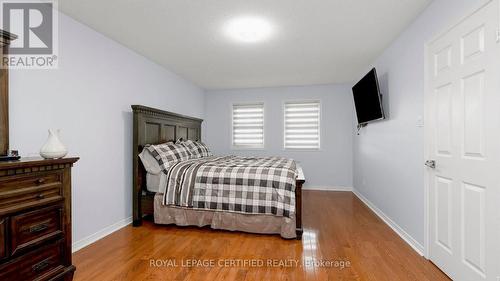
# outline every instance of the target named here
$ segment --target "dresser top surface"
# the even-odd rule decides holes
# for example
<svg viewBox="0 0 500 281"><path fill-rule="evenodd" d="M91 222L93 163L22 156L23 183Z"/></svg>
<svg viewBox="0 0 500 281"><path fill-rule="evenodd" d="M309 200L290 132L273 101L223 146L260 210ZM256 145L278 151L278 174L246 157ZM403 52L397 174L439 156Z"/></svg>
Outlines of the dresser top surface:
<svg viewBox="0 0 500 281"><path fill-rule="evenodd" d="M72 164L78 161L80 159L77 157L69 157L57 159L44 159L40 157L24 157L20 159L13 161L0 161L0 170L18 168L30 167L37 166L41 166L59 164Z"/></svg>

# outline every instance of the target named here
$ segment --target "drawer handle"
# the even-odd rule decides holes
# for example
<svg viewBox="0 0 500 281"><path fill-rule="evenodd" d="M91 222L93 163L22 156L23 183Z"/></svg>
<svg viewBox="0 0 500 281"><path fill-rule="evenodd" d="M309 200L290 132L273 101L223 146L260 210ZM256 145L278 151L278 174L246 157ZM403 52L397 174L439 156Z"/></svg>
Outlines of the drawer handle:
<svg viewBox="0 0 500 281"><path fill-rule="evenodd" d="M37 199L41 200L45 198L45 196L41 193L37 195L36 198Z"/></svg>
<svg viewBox="0 0 500 281"><path fill-rule="evenodd" d="M32 266L32 270L36 272L39 272L43 270L48 266L50 265L50 258L48 258Z"/></svg>
<svg viewBox="0 0 500 281"><path fill-rule="evenodd" d="M43 224L40 224L30 227L29 230L30 233L35 233L40 232L47 229L50 226L46 223L41 223Z"/></svg>
<svg viewBox="0 0 500 281"><path fill-rule="evenodd" d="M44 178L40 178L38 179L34 182L38 185L42 184L46 181L45 180Z"/></svg>

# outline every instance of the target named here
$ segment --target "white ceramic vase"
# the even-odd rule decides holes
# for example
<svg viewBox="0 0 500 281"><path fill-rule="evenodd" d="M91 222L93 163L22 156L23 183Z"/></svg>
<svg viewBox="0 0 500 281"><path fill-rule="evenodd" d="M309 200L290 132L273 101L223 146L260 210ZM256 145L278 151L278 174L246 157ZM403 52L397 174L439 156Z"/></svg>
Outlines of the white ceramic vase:
<svg viewBox="0 0 500 281"><path fill-rule="evenodd" d="M67 149L66 148L62 143L59 138L59 134L60 130L54 130L50 129L48 130L49 134L47 141L42 147L40 150L40 154L43 158L48 159L55 159L64 157L67 153Z"/></svg>

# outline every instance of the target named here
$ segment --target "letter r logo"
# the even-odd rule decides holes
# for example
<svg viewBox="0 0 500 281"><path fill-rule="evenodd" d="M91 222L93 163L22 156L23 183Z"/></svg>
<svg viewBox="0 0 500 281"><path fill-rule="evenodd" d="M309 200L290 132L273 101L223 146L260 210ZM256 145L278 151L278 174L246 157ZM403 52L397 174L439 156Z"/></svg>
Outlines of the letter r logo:
<svg viewBox="0 0 500 281"><path fill-rule="evenodd" d="M7 30L12 33L18 35L18 40L14 41L10 48L10 54L16 54L29 55L33 54L42 55L48 55L53 53L53 4L49 2L3 2L2 7L3 29Z"/></svg>

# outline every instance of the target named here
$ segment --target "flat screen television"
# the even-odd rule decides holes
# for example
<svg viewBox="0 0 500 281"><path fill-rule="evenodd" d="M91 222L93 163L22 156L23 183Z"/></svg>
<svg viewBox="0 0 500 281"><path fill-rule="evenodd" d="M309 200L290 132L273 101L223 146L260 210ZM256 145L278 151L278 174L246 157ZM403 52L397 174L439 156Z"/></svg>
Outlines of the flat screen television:
<svg viewBox="0 0 500 281"><path fill-rule="evenodd" d="M352 88L357 119L359 125L363 125L374 121L381 120L385 119L385 115L383 109L377 74L376 69L374 68L365 76Z"/></svg>

